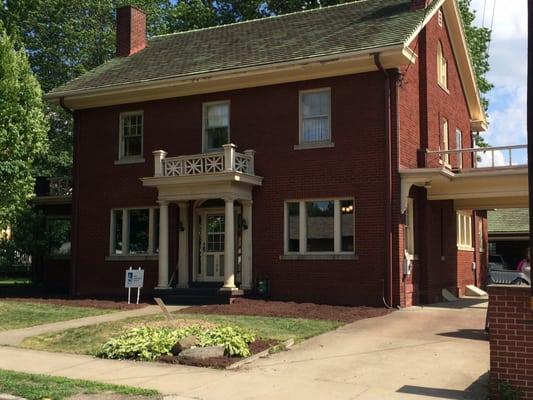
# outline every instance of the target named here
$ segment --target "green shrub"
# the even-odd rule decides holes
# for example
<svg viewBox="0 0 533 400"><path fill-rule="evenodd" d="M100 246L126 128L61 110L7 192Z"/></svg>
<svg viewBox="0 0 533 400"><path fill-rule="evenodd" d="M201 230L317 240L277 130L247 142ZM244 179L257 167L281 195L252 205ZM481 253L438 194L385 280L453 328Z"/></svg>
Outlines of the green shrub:
<svg viewBox="0 0 533 400"><path fill-rule="evenodd" d="M198 345L202 347L220 345L224 346L226 355L245 357L250 356L249 344L255 340L253 334L237 327L218 327L206 330L198 326L192 326L181 329L143 327L130 329L120 336L109 340L96 355L101 358L118 359L130 359L144 361L154 361L158 356L169 354L173 346L181 339L192 334L198 338Z"/></svg>

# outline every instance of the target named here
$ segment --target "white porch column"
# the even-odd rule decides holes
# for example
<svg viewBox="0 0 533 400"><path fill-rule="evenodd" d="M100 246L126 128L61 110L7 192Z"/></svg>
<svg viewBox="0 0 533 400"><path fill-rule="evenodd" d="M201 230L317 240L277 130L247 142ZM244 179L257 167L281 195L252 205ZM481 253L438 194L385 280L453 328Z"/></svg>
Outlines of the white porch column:
<svg viewBox="0 0 533 400"><path fill-rule="evenodd" d="M168 281L168 201L159 201L160 206L160 210L159 233L159 258L158 256L159 265L158 284L157 289L165 289L169 288Z"/></svg>
<svg viewBox="0 0 533 400"><path fill-rule="evenodd" d="M189 202L178 202L179 209L180 227L179 234L178 257L178 288L187 288L189 279L189 262L188 257L189 253L188 236L188 230L189 226L188 219L188 212Z"/></svg>
<svg viewBox="0 0 533 400"><path fill-rule="evenodd" d="M252 200L242 200L243 210L243 223L246 222L246 230L243 225L242 238L242 289L252 289L253 285L252 276L252 251L253 247L252 242Z"/></svg>
<svg viewBox="0 0 533 400"><path fill-rule="evenodd" d="M235 284L234 261L234 253L235 249L234 238L234 198L225 198L225 235L224 258L224 283L223 290L231 290L236 288Z"/></svg>

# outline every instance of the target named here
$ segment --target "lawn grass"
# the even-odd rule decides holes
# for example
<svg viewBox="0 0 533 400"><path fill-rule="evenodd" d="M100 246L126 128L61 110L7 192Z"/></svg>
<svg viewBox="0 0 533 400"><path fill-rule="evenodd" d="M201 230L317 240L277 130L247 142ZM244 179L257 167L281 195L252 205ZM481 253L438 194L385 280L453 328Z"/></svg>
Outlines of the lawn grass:
<svg viewBox="0 0 533 400"><path fill-rule="evenodd" d="M266 339L285 340L293 338L297 342L335 329L343 324L341 322L321 320L315 320L296 318L285 318L250 316L216 315L188 314L173 314L178 318L207 321L221 325L236 325L254 332L259 339ZM22 343L22 347L41 350L93 355L111 338L120 334L129 326L146 322L162 320L163 316L149 316L132 318L124 320L77 328L32 337L27 339Z"/></svg>
<svg viewBox="0 0 533 400"><path fill-rule="evenodd" d="M65 378L34 374L30 374L4 370L0 370L0 393L5 393L25 398L29 400L40 400L46 398L56 400L61 400L77 394L95 394L105 392L110 392L125 395L151 397L156 398L158 392L151 390L141 389L124 386L98 383L89 381L69 379Z"/></svg>
<svg viewBox="0 0 533 400"><path fill-rule="evenodd" d="M61 321L91 316L104 314L115 311L114 310L83 307L77 307L49 304L44 304L32 302L8 301L0 301L0 331L20 328Z"/></svg>

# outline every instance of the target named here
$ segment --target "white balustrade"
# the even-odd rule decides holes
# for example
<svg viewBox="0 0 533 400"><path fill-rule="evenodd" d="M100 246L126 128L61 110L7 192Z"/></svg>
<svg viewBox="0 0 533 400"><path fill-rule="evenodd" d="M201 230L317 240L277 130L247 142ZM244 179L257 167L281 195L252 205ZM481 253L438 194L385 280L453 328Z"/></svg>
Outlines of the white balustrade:
<svg viewBox="0 0 533 400"><path fill-rule="evenodd" d="M166 152L159 150L153 152L154 156L154 176L162 176L166 177L181 176L190 176L208 174L213 174L227 172L236 172L253 175L254 173L254 150L247 150L243 153L235 152L236 146L232 144L223 145L224 151L174 157L166 157Z"/></svg>
<svg viewBox="0 0 533 400"><path fill-rule="evenodd" d="M514 168L527 166L527 145L515 145L511 146L490 147L463 149L426 151L426 167L431 167L432 162L438 160L443 167L456 170L481 169L491 169ZM464 157L467 153L471 155L472 163L466 163ZM453 163L453 154L456 160L455 165L448 165Z"/></svg>

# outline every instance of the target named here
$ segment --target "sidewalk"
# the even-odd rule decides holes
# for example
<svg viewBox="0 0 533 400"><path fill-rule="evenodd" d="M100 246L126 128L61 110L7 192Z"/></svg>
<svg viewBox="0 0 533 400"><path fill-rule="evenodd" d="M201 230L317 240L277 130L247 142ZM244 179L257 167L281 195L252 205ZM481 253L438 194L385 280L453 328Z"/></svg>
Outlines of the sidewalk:
<svg viewBox="0 0 533 400"><path fill-rule="evenodd" d="M151 305L144 308L101 315L82 318L46 324L30 327L0 332L0 345L17 346L25 339L29 337L68 329L97 324L116 321L128 318L142 316L151 315L161 313L159 306ZM167 306L168 310L171 312L184 308L184 306Z"/></svg>

